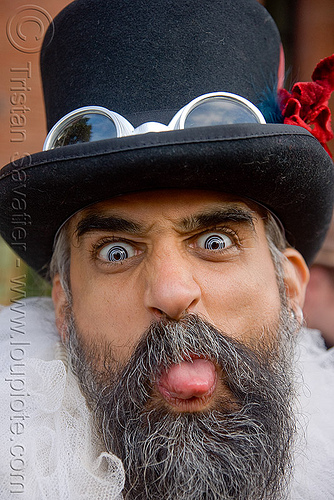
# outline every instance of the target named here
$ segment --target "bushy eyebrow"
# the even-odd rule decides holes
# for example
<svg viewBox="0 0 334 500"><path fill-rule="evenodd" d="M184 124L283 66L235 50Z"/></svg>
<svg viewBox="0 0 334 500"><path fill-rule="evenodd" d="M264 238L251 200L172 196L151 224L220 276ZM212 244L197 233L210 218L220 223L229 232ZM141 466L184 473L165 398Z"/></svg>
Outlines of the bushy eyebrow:
<svg viewBox="0 0 334 500"><path fill-rule="evenodd" d="M254 221L256 217L256 213L249 209L241 207L219 207L185 217L176 223L175 227L182 233L189 233L215 227L222 224L234 222L247 224L254 232ZM97 231L124 232L130 233L139 236L143 236L148 232L148 227L138 222L124 218L123 216L92 213L88 213L77 224L75 231L78 240L87 233Z"/></svg>
<svg viewBox="0 0 334 500"><path fill-rule="evenodd" d="M179 225L181 232L190 232L208 229L206 228L214 227L221 224L234 222L247 224L254 232L255 229L254 222L256 218L255 212L241 207L224 207L199 213L183 219Z"/></svg>
<svg viewBox="0 0 334 500"><path fill-rule="evenodd" d="M135 234L142 234L144 231L144 227L141 225L135 222L116 215L89 214L78 222L75 233L79 240L84 234L91 232L98 231L108 231L115 232L119 231L132 233Z"/></svg>

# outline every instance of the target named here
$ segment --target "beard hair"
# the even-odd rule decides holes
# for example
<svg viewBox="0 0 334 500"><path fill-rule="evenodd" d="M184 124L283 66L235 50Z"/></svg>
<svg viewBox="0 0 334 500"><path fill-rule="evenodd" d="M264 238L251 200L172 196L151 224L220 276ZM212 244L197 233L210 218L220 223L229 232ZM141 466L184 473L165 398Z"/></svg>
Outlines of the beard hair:
<svg viewBox="0 0 334 500"><path fill-rule="evenodd" d="M126 499L159 500L224 499L251 500L287 498L292 465L292 446L295 433L295 424L293 416L293 337L300 326L282 305L280 319L270 328L264 328L256 345L248 346L233 339L196 315L188 315L179 321L165 320L152 324L142 337L129 361L124 367L114 359L111 344L83 344L72 313L69 308L67 322L67 344L72 369L79 381L83 393L94 415L97 429L108 451L117 455L123 462L126 478L124 494ZM222 395L210 410L191 413L174 411L153 391L154 384L161 371L184 360L191 360L195 356L204 357L220 367L222 384L233 394L232 399Z"/></svg>

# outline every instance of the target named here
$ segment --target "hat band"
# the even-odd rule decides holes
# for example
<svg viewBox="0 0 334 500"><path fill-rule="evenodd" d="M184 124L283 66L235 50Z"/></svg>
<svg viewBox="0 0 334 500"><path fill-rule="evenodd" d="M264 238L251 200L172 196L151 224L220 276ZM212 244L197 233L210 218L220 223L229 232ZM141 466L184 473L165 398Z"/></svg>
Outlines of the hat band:
<svg viewBox="0 0 334 500"><path fill-rule="evenodd" d="M168 125L156 122L147 122L136 128L125 118L119 114L106 108L98 106L88 106L79 108L67 114L56 123L50 131L44 143L43 150L47 150L84 142L89 142L151 132L157 132L182 129L239 123L257 123L262 124L266 122L260 110L248 100L238 95L225 92L215 92L199 96L178 111Z"/></svg>

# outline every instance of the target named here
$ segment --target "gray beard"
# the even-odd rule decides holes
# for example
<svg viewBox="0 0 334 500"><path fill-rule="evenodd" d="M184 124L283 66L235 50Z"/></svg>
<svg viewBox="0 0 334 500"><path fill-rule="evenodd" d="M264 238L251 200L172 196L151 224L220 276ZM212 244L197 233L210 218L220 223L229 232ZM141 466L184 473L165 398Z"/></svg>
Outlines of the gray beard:
<svg viewBox="0 0 334 500"><path fill-rule="evenodd" d="M77 376L82 390L95 417L96 426L107 450L122 459L126 476L124 495L126 499L190 500L195 499L274 500L287 498L292 465L292 447L295 430L293 414L293 339L300 326L287 311L281 313L280 324L263 330L261 338L257 345L247 346L231 338L197 316L190 315L179 321L167 320L154 324L146 331L127 364L123 367L114 359L111 346L98 344L82 345L80 332L77 332L73 315L69 310L67 325L68 347L72 369ZM221 368L221 380L234 396L229 399L226 395L217 398L214 408L202 412L184 413L172 411L154 391L154 383L162 369L186 359L191 359L194 355L210 359Z"/></svg>

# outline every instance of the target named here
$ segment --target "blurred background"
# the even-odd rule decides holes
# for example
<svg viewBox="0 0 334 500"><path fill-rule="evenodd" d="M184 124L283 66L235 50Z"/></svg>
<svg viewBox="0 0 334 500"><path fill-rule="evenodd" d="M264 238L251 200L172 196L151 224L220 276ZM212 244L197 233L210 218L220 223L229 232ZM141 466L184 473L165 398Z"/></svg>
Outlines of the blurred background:
<svg viewBox="0 0 334 500"><path fill-rule="evenodd" d="M71 1L67 0L36 0L33 5L20 0L1 0L0 26L0 121L1 125L0 144L0 168L10 162L21 157L41 150L46 134L46 130L39 67L39 49L46 29L57 13ZM287 81L285 87L289 88L297 81L310 81L313 70L318 62L334 52L334 0L261 0L275 20L280 30L286 58ZM0 304L7 304L16 299L19 292L20 298L50 293L49 286L42 280L17 257L4 241L0 239ZM16 93L25 94L24 102L17 102ZM334 153L334 140L328 145ZM332 113L334 109L334 97L331 104Z"/></svg>

